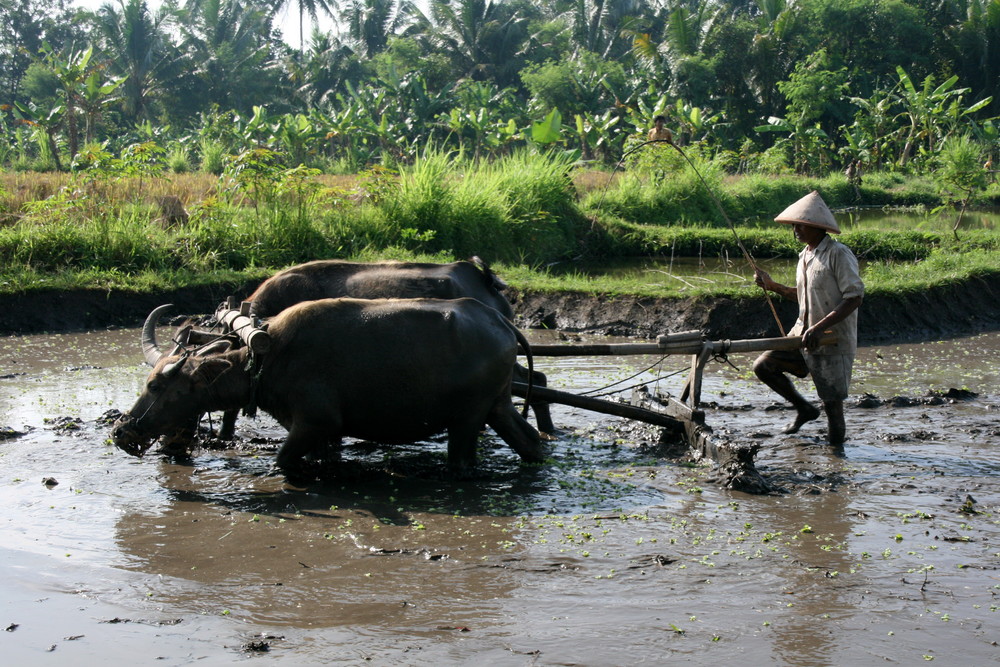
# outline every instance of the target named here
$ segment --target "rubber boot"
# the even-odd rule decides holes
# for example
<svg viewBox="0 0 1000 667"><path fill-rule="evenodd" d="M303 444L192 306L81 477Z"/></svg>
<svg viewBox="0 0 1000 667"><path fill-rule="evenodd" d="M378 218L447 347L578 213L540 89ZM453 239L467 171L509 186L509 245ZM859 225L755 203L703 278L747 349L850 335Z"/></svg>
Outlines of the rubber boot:
<svg viewBox="0 0 1000 667"><path fill-rule="evenodd" d="M846 427L842 401L824 401L824 411L826 412L828 423L828 435L829 443L834 446L839 446L843 445L846 435Z"/></svg>

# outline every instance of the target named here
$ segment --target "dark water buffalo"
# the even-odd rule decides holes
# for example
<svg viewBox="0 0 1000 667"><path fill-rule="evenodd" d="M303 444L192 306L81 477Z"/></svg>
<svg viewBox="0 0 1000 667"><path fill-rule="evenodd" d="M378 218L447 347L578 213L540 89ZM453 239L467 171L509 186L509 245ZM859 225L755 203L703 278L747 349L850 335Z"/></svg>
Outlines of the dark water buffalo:
<svg viewBox="0 0 1000 667"><path fill-rule="evenodd" d="M277 465L288 472L306 455L337 443L345 436L388 442L410 442L447 430L449 466L461 470L475 464L477 436L485 422L526 461L539 462L544 456L537 431L515 410L511 398L511 380L521 334L497 311L474 299L367 300L344 298L304 302L288 308L270 320L271 349L262 358L260 369L249 368L247 347L200 354L163 355L157 362L137 403L113 425L112 436L116 446L140 456L157 436L191 435L202 413L255 405L272 415L290 432L277 457Z"/></svg>
<svg viewBox="0 0 1000 667"><path fill-rule="evenodd" d="M251 311L263 319L276 315L288 307L302 301L326 298L349 297L368 299L385 298L425 298L454 299L464 297L474 298L495 309L508 319L513 321L513 309L501 292L506 286L481 259L474 258L470 261L461 261L445 264L388 261L384 262L365 263L336 260L317 260L285 269L264 281L247 299L251 304Z"/></svg>
<svg viewBox="0 0 1000 667"><path fill-rule="evenodd" d="M247 299L251 304L251 312L263 319L273 317L290 306L303 301L340 297L351 297L365 299L390 298L436 298L440 299L473 298L493 308L510 321L514 320L512 307L501 291L507 287L482 259L474 256L471 260L443 264L389 261L368 263L333 260L317 260L285 269L264 281ZM161 355L155 341L155 318L144 327L143 347L147 362L153 366ZM539 430L545 433L553 433L555 429L547 403L534 401L531 405ZM227 439L233 437L237 414L229 411L224 417L220 436ZM537 386L546 386L544 373L532 372L531 383ZM515 365L515 379L527 383L527 371L523 366Z"/></svg>

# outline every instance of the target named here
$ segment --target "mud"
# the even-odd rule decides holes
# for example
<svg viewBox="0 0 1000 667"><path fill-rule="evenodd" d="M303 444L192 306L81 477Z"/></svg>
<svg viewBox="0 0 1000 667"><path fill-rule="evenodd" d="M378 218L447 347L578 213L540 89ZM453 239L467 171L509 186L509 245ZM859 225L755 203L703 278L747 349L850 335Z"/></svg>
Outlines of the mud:
<svg viewBox="0 0 1000 667"><path fill-rule="evenodd" d="M0 546L0 649L11 664L154 662L165 665L224 664L261 659L282 664L458 664L483 660L502 665L598 665L748 661L760 664L807 665L894 663L985 664L1000 659L1000 453L995 449L1000 428L1000 333L930 343L865 346L861 351L847 417L850 437L841 457L824 446L824 425L813 421L794 437L779 434L790 414L749 378L750 357L733 356L734 367L712 363L704 378L708 420L717 432L760 448L758 469L781 493L753 497L716 486L712 467L691 465L657 429L560 406L553 413L562 430L545 465L523 467L501 441L484 436L481 468L474 479L453 481L445 472L443 439L399 448L349 441L340 466L307 488L291 488L270 470L281 429L264 418L239 422L240 446L224 449L211 441L188 458L128 457L108 444L107 415L131 405L145 376L135 330L0 338L0 502L5 508ZM620 391L640 382L677 394L686 358L538 358L555 388L584 392L618 381ZM550 342L566 333L534 332L533 340Z"/></svg>
<svg viewBox="0 0 1000 667"><path fill-rule="evenodd" d="M523 327L653 338L660 334L679 331L700 330L713 339L753 338L779 335L773 315L763 299L663 299L628 296L597 296L579 293L538 293L527 291L516 296L513 305ZM892 341L911 342L963 335L1000 328L1000 275L974 281L970 284L944 286L920 294L866 295L864 306L859 312L858 330L860 343L869 345ZM798 309L793 303L782 300L773 302L786 330L794 323Z"/></svg>

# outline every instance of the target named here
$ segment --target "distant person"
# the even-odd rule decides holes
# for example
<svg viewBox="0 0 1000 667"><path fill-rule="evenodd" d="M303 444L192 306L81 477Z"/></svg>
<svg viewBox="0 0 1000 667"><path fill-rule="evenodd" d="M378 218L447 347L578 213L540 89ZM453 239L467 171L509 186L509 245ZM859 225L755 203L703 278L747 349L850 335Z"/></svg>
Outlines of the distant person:
<svg viewBox="0 0 1000 667"><path fill-rule="evenodd" d="M762 270L755 271L755 282L764 289L799 303L799 316L789 336L802 335L803 349L787 351L770 350L760 355L754 363L754 372L760 380L793 405L797 417L783 429L783 433L796 433L806 423L819 417L820 411L796 390L788 374L801 378L811 376L827 417L829 444L840 447L847 436L842 402L847 398L857 343L857 311L863 299L864 287L859 272L857 259L850 249L828 235L839 234L840 230L831 211L817 192L813 191L787 208L774 221L791 225L796 239L806 245L799 255L795 286L786 286L775 282ZM836 344L819 346L820 337L830 330L838 336Z"/></svg>
<svg viewBox="0 0 1000 667"><path fill-rule="evenodd" d="M654 126L648 131L648 140L651 141L664 140L669 142L672 141L672 134L670 130L665 127L666 117L662 115L658 115L654 117Z"/></svg>
<svg viewBox="0 0 1000 667"><path fill-rule="evenodd" d="M848 182L853 188L857 199L860 200L861 196L860 187L862 183L862 169L860 160L851 160L848 164L844 172Z"/></svg>

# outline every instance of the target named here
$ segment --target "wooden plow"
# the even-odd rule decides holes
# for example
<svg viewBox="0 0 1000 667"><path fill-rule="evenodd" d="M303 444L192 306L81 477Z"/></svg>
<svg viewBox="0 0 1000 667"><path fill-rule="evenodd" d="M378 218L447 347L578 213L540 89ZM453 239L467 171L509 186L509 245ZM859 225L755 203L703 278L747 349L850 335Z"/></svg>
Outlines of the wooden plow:
<svg viewBox="0 0 1000 667"><path fill-rule="evenodd" d="M709 360L736 352L755 352L797 349L802 346L801 336L755 339L708 341L698 330L660 336L654 343L532 345L532 356L561 356L690 355L690 366L680 398L650 393L645 386L633 390L629 404L617 402L540 387L532 387L532 398L640 421L682 433L693 460L712 460L717 466L717 480L728 488L751 493L767 493L772 489L755 468L754 457L759 450L760 445L734 443L716 438L710 426L705 423L705 413L701 406L701 394L704 369ZM523 398L528 387L522 383L514 383L513 393ZM836 342L836 337L828 334L820 340L824 345Z"/></svg>

